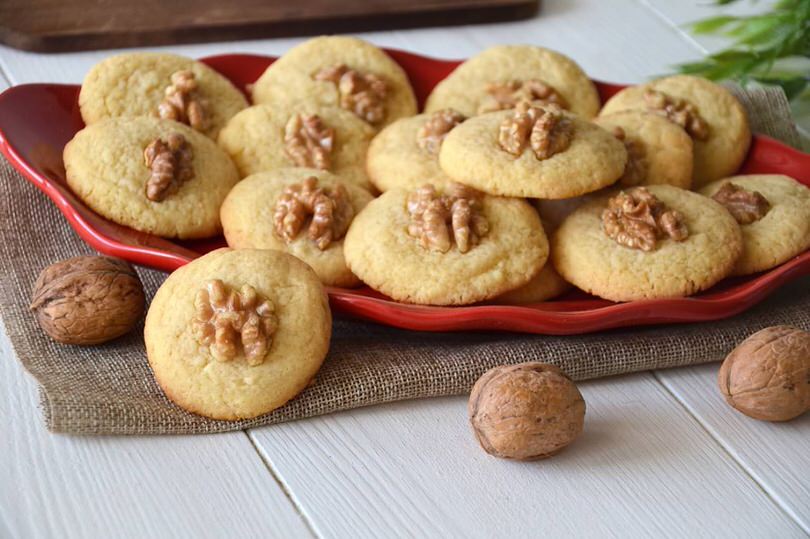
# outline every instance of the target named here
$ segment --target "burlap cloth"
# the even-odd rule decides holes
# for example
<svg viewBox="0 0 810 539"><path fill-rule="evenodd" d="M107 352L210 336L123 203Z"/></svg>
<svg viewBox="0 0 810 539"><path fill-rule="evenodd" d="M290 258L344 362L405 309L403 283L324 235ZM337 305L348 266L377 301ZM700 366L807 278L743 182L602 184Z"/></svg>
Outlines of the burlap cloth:
<svg viewBox="0 0 810 539"><path fill-rule="evenodd" d="M406 399L467 393L478 376L494 365L535 360L556 364L577 380L720 360L738 342L753 331L773 324L790 324L810 330L810 289L807 279L786 288L762 304L735 318L712 323L640 328L573 337L550 337L497 333L415 333L337 317L330 353L314 384L287 405L258 419L235 422L215 421L187 413L168 401L155 383L146 359L140 330L107 345L85 348L56 344L40 332L27 308L33 283L40 269L55 261L91 251L71 229L53 204L5 163L0 163L0 312L16 356L41 385L41 409L49 430L74 434L147 434L224 432L308 417L352 408ZM798 140L783 93L758 90L739 95L749 110L755 130L770 134L794 145ZM166 274L140 268L139 272L150 299Z"/></svg>

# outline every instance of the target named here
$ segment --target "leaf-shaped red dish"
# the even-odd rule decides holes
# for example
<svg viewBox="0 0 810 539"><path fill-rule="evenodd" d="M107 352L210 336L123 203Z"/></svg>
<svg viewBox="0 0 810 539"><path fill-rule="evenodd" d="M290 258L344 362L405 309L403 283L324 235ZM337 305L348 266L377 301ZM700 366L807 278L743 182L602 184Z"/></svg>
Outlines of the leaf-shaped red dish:
<svg viewBox="0 0 810 539"><path fill-rule="evenodd" d="M736 314L756 304L781 285L800 276L810 274L810 250L765 273L743 278L727 279L703 294L693 297L614 304L579 292L572 292L556 300L528 306L478 305L459 307L438 307L409 305L395 302L369 289L330 289L331 304L336 310L397 327L425 331L491 329L546 334L579 334L625 326L715 320ZM21 173L43 191L57 206L80 236L98 251L157 269L171 271L207 251L225 245L222 238L201 242L176 242L138 232L106 220L85 206L67 187L62 159L63 147L83 125L78 109L79 85L29 84L10 88L0 96L0 150ZM779 173L789 175L810 186L810 157L767 137L756 135L741 173ZM421 104L436 83L448 75L460 62L439 60L390 49L389 54L407 71ZM274 58L254 55L221 55L201 60L226 76L242 89L257 79ZM596 82L603 101L624 86Z"/></svg>

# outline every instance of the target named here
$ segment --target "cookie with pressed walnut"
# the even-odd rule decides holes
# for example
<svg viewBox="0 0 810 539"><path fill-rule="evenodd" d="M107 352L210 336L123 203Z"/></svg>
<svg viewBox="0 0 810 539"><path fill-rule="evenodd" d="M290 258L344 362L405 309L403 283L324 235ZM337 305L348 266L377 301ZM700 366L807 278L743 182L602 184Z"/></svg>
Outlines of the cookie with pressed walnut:
<svg viewBox="0 0 810 539"><path fill-rule="evenodd" d="M392 189L370 203L352 222L344 242L344 250L348 266L363 282L395 300L411 303L439 305L460 305L486 300L528 283L540 270L548 256L548 243L542 225L534 209L523 200L488 196L457 184L451 184L439 191L429 184L412 191Z"/></svg>
<svg viewBox="0 0 810 539"><path fill-rule="evenodd" d="M353 287L359 284L358 278L347 268L343 252L343 238L352 220L373 198L369 192L325 171L303 168L286 168L253 175L244 179L231 190L221 208L221 217L224 234L229 246L237 248L275 249L287 252L306 262L316 273L326 286Z"/></svg>
<svg viewBox="0 0 810 539"><path fill-rule="evenodd" d="M269 412L281 406L301 392L316 375L328 351L331 331L331 316L325 291L317 276L304 262L282 251L225 248L214 251L193 261L172 273L160 287L151 304L145 321L144 336L148 360L158 384L170 400L188 411L214 419L231 420L252 418Z"/></svg>
<svg viewBox="0 0 810 539"><path fill-rule="evenodd" d="M783 263L810 248L810 188L787 176L762 174L733 176L704 186L699 193L713 198L727 208L741 227L744 246L743 253L732 272L736 275L745 275L770 269Z"/></svg>
<svg viewBox="0 0 810 539"><path fill-rule="evenodd" d="M165 237L186 239L210 237L220 233L219 207L230 189L239 179L237 171L230 159L211 139L187 126L172 121L149 117L107 119L92 124L79 131L65 147L63 155L68 185L91 209L110 220L133 229Z"/></svg>
<svg viewBox="0 0 810 539"><path fill-rule="evenodd" d="M463 122L448 133L441 146L439 160L442 170L453 180L494 195L551 199L570 198L603 188L617 181L623 175L628 154L623 143L610 133L594 124L552 106L529 106L524 103L514 109L480 115Z"/></svg>
<svg viewBox="0 0 810 539"><path fill-rule="evenodd" d="M583 205L566 218L552 237L551 258L555 267L564 279L587 292L612 301L626 301L657 298L685 297L706 289L730 274L743 249L741 230L735 221L721 205L708 197L667 185L652 185L607 193Z"/></svg>
<svg viewBox="0 0 810 539"><path fill-rule="evenodd" d="M430 183L437 186L444 186L450 181L439 166L438 154L444 139L453 128L464 121L466 117L455 111L448 109L437 111L431 114L422 114L397 120L380 131L371 142L368 150L366 168L369 178L380 192L393 188L414 189L426 183Z"/></svg>
<svg viewBox="0 0 810 539"><path fill-rule="evenodd" d="M218 143L232 158L242 177L279 168L300 167L321 169L339 175L344 179L365 188L371 188L365 169L366 152L375 130L351 113L339 108L289 108L277 109L262 104L248 108L233 117L219 135Z"/></svg>
<svg viewBox="0 0 810 539"><path fill-rule="evenodd" d="M685 129L693 140L694 148L693 186L699 187L714 180L728 176L736 172L744 160L751 142L751 134L745 110L738 100L724 87L702 78L686 75L678 75L655 80L645 84L625 88L606 102L599 116L627 110L643 110L661 115Z"/></svg>
<svg viewBox="0 0 810 539"><path fill-rule="evenodd" d="M88 125L107 118L120 117L152 116L180 121L213 138L232 116L248 106L247 98L228 79L203 63L174 54L143 52L135 52L112 56L95 65L85 77L79 97L79 104L83 121Z"/></svg>
<svg viewBox="0 0 810 539"><path fill-rule="evenodd" d="M527 45L502 45L489 48L464 62L436 86L428 98L425 107L426 113L450 107L468 116L512 108L521 100L555 104L586 119L596 116L600 106L599 96L595 86L579 66L571 59L557 52L545 48Z"/></svg>
<svg viewBox="0 0 810 539"><path fill-rule="evenodd" d="M402 68L381 49L363 40L347 36L321 36L307 41L291 49L267 68L255 84L252 91L254 102L282 109L301 106L322 107L340 107L377 129L389 124L399 118L414 115L417 111L416 99L407 76Z"/></svg>
<svg viewBox="0 0 810 539"><path fill-rule="evenodd" d="M612 133L624 143L628 154L628 159L624 173L617 183L623 187L664 184L686 189L691 188L693 164L693 141L686 131L664 117L650 112L630 110L597 117L594 122Z"/></svg>

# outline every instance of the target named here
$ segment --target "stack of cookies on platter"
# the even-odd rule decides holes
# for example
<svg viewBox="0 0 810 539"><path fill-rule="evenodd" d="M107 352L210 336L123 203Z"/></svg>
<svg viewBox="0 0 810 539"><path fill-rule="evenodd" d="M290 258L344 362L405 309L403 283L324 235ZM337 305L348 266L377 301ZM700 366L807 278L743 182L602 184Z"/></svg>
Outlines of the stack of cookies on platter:
<svg viewBox="0 0 810 539"><path fill-rule="evenodd" d="M432 90L421 115L407 74L385 51L351 37L318 37L289 50L252 85L252 105L230 81L202 63L170 54L131 53L109 58L93 68L81 86L80 109L86 125L64 149L68 185L89 207L112 221L146 233L177 239L207 238L223 233L230 248L211 252L172 274L158 292L147 316L145 335L150 363L165 394L186 409L219 419L254 417L283 404L310 382L328 350L331 321L324 286L353 287L363 283L398 301L436 305L461 305L479 302L536 303L559 295L573 286L613 301L686 296L704 290L723 278L770 269L810 247L810 189L785 176L735 176L752 139L743 108L724 88L697 77L675 76L624 89L601 106L597 88L571 58L534 46L496 46L466 61Z"/></svg>

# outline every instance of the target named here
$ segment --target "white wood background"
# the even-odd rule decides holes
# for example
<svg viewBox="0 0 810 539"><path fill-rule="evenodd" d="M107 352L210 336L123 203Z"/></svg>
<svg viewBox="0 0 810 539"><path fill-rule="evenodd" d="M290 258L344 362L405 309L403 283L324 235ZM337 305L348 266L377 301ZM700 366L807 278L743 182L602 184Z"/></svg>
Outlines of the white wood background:
<svg viewBox="0 0 810 539"><path fill-rule="evenodd" d="M479 450L466 424L466 398L444 398L385 405L239 433L190 437L72 437L47 433L40 421L35 383L21 369L0 331L0 537L391 537L655 536L662 537L804 537L810 534L810 414L788 424L774 425L753 421L724 406L715 387L716 365L611 378L580 385L589 406L584 434L569 450L548 461L522 464L492 459ZM673 63L694 59L722 44L716 39L693 39L684 32L682 24L715 12L702 0L546 0L540 18L517 23L363 34L374 43L440 57L462 58L496 43L526 42L552 47L573 56L594 78L634 83L667 71ZM56 55L37 55L0 47L0 86L43 81L78 83L91 65L108 55L109 51ZM231 51L279 54L300 40L283 39L170 47L172 51L195 57ZM732 10L753 9L743 3Z"/></svg>

